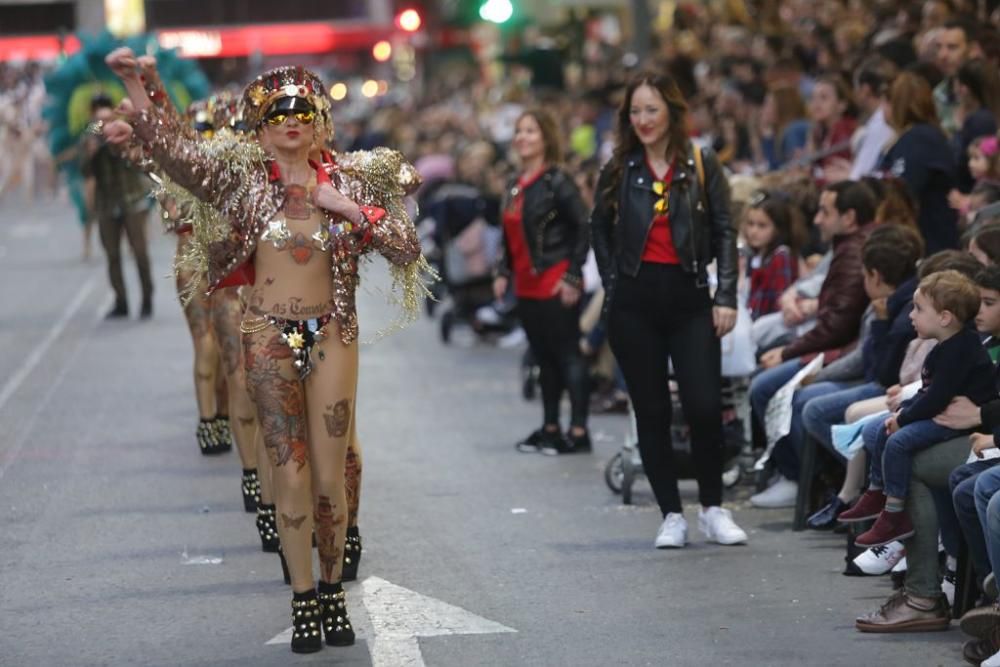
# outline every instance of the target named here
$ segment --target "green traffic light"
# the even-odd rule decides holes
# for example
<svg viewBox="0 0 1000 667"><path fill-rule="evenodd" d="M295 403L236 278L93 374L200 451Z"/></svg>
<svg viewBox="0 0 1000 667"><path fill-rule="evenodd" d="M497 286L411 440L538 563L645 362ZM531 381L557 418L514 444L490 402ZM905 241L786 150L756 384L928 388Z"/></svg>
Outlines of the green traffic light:
<svg viewBox="0 0 1000 667"><path fill-rule="evenodd" d="M487 0L480 8L479 12L480 16L483 20L499 24L507 21L513 16L513 6L510 0Z"/></svg>

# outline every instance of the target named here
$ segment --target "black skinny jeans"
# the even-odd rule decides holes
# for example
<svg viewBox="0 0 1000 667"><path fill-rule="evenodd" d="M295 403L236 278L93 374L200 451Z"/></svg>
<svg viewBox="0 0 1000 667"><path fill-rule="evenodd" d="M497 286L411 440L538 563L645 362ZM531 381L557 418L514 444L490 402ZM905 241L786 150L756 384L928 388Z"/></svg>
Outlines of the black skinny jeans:
<svg viewBox="0 0 1000 667"><path fill-rule="evenodd" d="M671 433L672 410L669 383L670 372L668 359L672 359L683 411L691 433L691 452L698 482L700 503L705 507L720 505L722 498L722 450L721 361L720 342L714 331L711 301L707 287L698 287L695 278L678 266L649 263L643 263L637 277L619 276L608 320L610 344L626 381L637 423L638 444L645 472L663 514L682 511L675 469Z"/></svg>
<svg viewBox="0 0 1000 667"><path fill-rule="evenodd" d="M540 368L540 377L545 425L556 425L560 423L560 403L563 392L568 390L571 406L571 426L586 428L589 408L589 380L587 367L580 350L579 308L575 306L566 308L558 297L544 300L524 298L519 298L517 307L519 316L535 358Z"/></svg>

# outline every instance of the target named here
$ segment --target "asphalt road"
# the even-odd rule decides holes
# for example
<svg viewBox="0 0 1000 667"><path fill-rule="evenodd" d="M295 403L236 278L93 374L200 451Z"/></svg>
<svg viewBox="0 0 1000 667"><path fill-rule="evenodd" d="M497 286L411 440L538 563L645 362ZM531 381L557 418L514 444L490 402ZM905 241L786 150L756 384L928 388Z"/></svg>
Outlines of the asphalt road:
<svg viewBox="0 0 1000 667"><path fill-rule="evenodd" d="M636 506L625 507L604 485L601 472L626 426L622 417L595 418L596 452L591 456L555 458L515 453L511 443L537 424L540 408L517 395L517 352L479 345L442 346L429 319L362 351L359 425L365 456L361 527L365 548L359 583L348 585L352 614L362 634L356 646L300 657L269 641L289 627L289 590L285 588L275 556L261 553L252 518L241 510L238 456L205 459L193 441L196 418L190 375L190 342L168 275L172 241L153 233L156 317L150 321L105 322L100 318L110 302L101 258L82 264L78 229L66 204L51 202L35 206L11 200L0 203L0 660L3 666L372 664L371 651L380 643L384 664L405 659L393 646L419 647L425 665L465 667L484 665L952 665L961 663L959 631L926 635L864 636L852 629L854 616L879 604L891 591L889 580L842 577L843 538L790 532L790 512L746 509L746 487L730 494L737 518L750 534L750 546L723 548L696 541L686 550L667 552L651 548L659 519L647 486L638 486ZM363 591L384 581L455 606L517 632L461 634L427 630L417 642L404 630L418 623L404 606L395 626L386 623L384 608L362 604ZM377 264L361 302L364 333L372 334L390 315L376 289L382 274ZM684 484L689 523L696 517L694 487ZM128 266L133 302L139 297L133 266Z"/></svg>

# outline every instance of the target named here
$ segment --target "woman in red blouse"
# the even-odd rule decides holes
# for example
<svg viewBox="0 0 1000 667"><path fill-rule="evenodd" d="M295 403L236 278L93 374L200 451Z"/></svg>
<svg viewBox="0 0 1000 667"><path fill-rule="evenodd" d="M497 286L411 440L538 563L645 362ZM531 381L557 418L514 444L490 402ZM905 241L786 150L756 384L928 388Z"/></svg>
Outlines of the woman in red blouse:
<svg viewBox="0 0 1000 667"><path fill-rule="evenodd" d="M840 77L828 75L818 79L813 89L808 106L809 116L813 123L807 152L814 157L818 167L816 181L826 182L821 169L838 160L851 160L852 154L851 141L857 125L851 98L851 92L846 83Z"/></svg>
<svg viewBox="0 0 1000 667"><path fill-rule="evenodd" d="M544 412L544 425L516 444L519 451L553 454L588 452L592 449L587 428L589 393L587 368L580 350L579 305L582 287L582 268L588 251L587 210L573 179L559 167L562 155L558 125L549 113L539 109L526 112L517 120L513 145L521 164L521 173L511 185L503 214L504 244L493 288L498 299L505 294L512 279L518 303L518 313L539 366ZM568 391L571 404L570 428L564 437L560 425L559 405L563 391Z"/></svg>

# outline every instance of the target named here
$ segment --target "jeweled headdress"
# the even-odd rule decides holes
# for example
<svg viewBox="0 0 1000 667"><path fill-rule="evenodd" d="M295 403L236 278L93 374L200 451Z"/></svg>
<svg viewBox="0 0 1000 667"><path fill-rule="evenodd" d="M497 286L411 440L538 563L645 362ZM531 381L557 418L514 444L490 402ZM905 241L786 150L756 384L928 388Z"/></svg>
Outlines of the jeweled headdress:
<svg viewBox="0 0 1000 667"><path fill-rule="evenodd" d="M256 129L263 121L265 116L274 103L283 98L296 97L305 99L312 105L317 113L317 133L324 138L332 136L332 125L329 112L330 104L324 84L314 73L300 66L285 66L270 70L260 75L245 88L243 96L244 114L249 129Z"/></svg>

